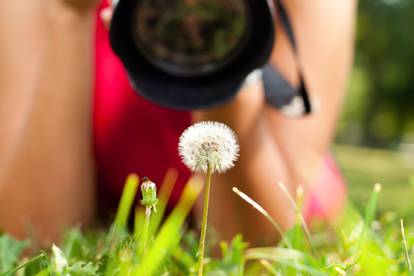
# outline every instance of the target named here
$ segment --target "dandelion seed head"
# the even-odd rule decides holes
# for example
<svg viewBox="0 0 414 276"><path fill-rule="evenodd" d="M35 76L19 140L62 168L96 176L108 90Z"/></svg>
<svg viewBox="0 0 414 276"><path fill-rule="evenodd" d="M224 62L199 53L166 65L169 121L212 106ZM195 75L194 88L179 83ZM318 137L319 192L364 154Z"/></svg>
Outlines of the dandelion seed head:
<svg viewBox="0 0 414 276"><path fill-rule="evenodd" d="M206 173L210 164L212 172L222 173L233 167L235 162L238 158L239 148L236 136L233 131L226 125L222 123L209 121L197 123L191 126L184 131L180 138L179 145L179 152L184 164L192 171Z"/></svg>

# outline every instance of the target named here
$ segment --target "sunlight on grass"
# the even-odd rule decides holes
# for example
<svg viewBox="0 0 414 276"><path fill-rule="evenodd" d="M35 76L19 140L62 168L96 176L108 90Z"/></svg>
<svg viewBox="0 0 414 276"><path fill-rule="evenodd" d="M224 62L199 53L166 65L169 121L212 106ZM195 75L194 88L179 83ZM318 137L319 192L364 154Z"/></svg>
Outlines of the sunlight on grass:
<svg viewBox="0 0 414 276"><path fill-rule="evenodd" d="M334 154L343 173L347 181L348 191L352 202L362 210L363 206L368 199L373 183L381 182L383 190L381 198L378 204L378 210L383 211L393 211L404 216L413 213L414 205L413 199L414 195L414 191L410 184L410 179L414 174L414 164L410 164L397 152L386 150L380 150L349 146L338 145L334 147Z"/></svg>
<svg viewBox="0 0 414 276"><path fill-rule="evenodd" d="M319 225L310 232L301 218L301 198L289 198L298 211L296 225L290 230L282 234L282 242L277 245L265 247L249 248L240 235L236 235L230 243L223 241L219 244L221 255L216 257L206 256L203 275L289 275L412 275L412 266L414 247L413 220L403 214L413 214L412 200L414 193L412 172L399 157L397 153L341 146L335 146L335 153L348 181L351 198L343 214L335 223ZM134 205L138 190L139 177L133 174L128 177L113 226L107 231L97 229L89 233L84 233L77 228L69 230L59 247L52 246L52 250L42 251L31 258L21 258L22 251L29 246L29 242L16 240L6 234L0 234L0 276L13 275L32 276L84 276L183 275L196 275L199 266L198 239L194 232L186 230L186 220L196 199L202 190L202 184L193 179L188 182L179 202L166 219L162 221L171 191L177 178L176 172L169 171L158 196L152 195L152 216L145 220L144 208L148 208L148 201L141 201L145 206ZM275 225L275 236L280 235L277 224L266 210L256 203L254 199L234 188L235 193L258 211L257 215L263 215ZM136 215L132 232L128 227L127 221L133 209ZM381 184L372 184L381 180Z"/></svg>
<svg viewBox="0 0 414 276"><path fill-rule="evenodd" d="M410 275L414 238L411 224L404 225L402 220L396 217L378 216L377 204L380 200L381 184L371 186L363 215L349 204L343 216L336 224L319 228L316 232L307 234L301 220L290 230L283 234L283 242L274 247L248 248L240 235L236 236L231 243L220 242L221 256L217 258L205 258L205 275L376 275ZM22 275L51 276L84 275L88 276L109 275L119 276L146 275L195 275L198 266L197 239L192 232L183 231L185 220L203 186L194 179L189 181L177 206L159 228L153 226L150 236L143 237L142 231L137 231L145 226L142 216L136 217L134 233L128 230L125 219L133 208L133 199L137 190L137 176L132 175L128 178L112 230L107 233L99 231L89 234L83 233L76 228L69 231L60 247L64 250L54 247L50 256L43 252L30 259L18 260L23 249L28 246L27 242L20 242L4 234L0 236L0 276L13 275L18 271ZM255 203L250 197L235 189L239 196L244 198L264 215L272 219L268 213ZM148 253L144 253L140 248L144 238L148 240ZM165 202L173 184L169 184L161 198ZM174 172L169 172L166 182L176 178ZM158 218L149 222L158 224Z"/></svg>

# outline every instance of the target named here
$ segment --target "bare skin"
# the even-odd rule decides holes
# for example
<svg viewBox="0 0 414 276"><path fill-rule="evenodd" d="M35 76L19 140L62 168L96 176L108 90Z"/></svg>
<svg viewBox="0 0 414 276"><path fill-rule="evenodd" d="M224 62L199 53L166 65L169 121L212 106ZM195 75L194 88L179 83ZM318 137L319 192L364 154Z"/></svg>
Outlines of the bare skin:
<svg viewBox="0 0 414 276"><path fill-rule="evenodd" d="M0 52L0 169L0 227L20 237L27 235L29 226L33 228L39 237L56 239L63 227L80 222L86 224L94 217L94 189L91 147L91 129L90 122L91 104L92 18L92 5L87 9L85 5L77 6L59 1L40 0L28 1L18 0L0 4L0 31L4 38Z"/></svg>
<svg viewBox="0 0 414 276"><path fill-rule="evenodd" d="M229 239L242 229L245 238L250 241L259 243L275 239L275 229L253 209L232 194L231 187L236 186L256 200L273 216L283 229L288 229L294 221L294 212L286 197L278 187L277 182L281 180L293 196L299 184L306 190L310 190L332 140L346 89L347 78L351 68L353 53L354 24L356 8L356 1L348 1L342 2L289 0L285 2L294 27L300 53L300 61L304 69L304 74L312 96L318 98L320 107L312 116L300 119L286 117L264 103L261 82L243 89L235 101L224 107L195 113L195 120L220 120L231 126L237 132L241 145L241 157L236 166L229 174L216 176L212 188L211 197L210 221L225 239ZM287 38L279 27L276 34L277 39L271 62L277 66L292 83L297 83L296 65Z"/></svg>
<svg viewBox="0 0 414 276"><path fill-rule="evenodd" d="M62 227L79 222L88 224L93 218L95 204L93 172L91 153L91 64L93 7L96 1L42 0L27 1L17 0L0 5L0 32L10 39L5 40L0 51L0 180L0 227L21 237L26 234L25 225L30 222L42 237L56 239ZM321 108L316 114L304 119L288 119L265 105L261 82L243 88L234 101L225 106L211 110L194 112L194 120L218 120L229 124L237 133L241 146L241 156L235 168L225 175L215 176L211 196L210 222L219 232L223 238L228 239L241 230L247 240L254 242L273 240L275 231L266 221L231 192L231 187L236 186L247 193L265 207L285 230L292 225L294 214L285 196L277 187L276 183L281 180L293 194L298 184L310 185L320 161L330 145L346 86L346 80L351 66L355 8L356 0L342 2L285 0L292 18L299 44L302 62L311 93L320 98ZM286 38L278 28L278 38L272 59L291 82L296 83L296 69ZM112 13L110 9L102 12L102 17L108 22ZM27 16L16 16L23 11Z"/></svg>

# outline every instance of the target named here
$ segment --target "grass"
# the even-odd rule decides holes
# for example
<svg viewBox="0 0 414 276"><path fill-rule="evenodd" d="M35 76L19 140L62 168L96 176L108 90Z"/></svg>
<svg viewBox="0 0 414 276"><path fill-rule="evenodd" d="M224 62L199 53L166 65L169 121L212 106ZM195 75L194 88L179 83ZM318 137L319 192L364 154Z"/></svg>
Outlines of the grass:
<svg viewBox="0 0 414 276"><path fill-rule="evenodd" d="M408 184L412 171L396 153L343 146L336 146L334 151L349 183L349 188L352 201L356 202L357 208L349 204L343 217L334 225L325 225L309 234L298 211L296 225L283 235L283 240L277 245L259 248L249 248L240 235L236 236L231 243L220 242L221 256L213 258L206 252L204 275L214 276L229 275L407 275L414 275L411 264L414 250L414 221L405 220L406 216L414 214L411 202L414 196L414 189ZM97 231L90 233L84 233L75 228L67 232L64 240L52 250L42 251L30 258L20 258L22 251L29 245L29 241L17 241L6 234L0 234L0 276L12 275L61 276L72 275L100 276L159 275L196 275L198 265L198 236L185 228L185 219L201 190L201 184L193 180L188 183L180 202L164 222L160 223L161 218L176 175L170 172L158 197L158 212L152 215L148 227L142 208L137 208L133 231L127 228L127 219L134 208L132 201L138 191L139 176L132 175L127 179L125 188L113 226L107 231ZM233 190L261 213L266 214L252 199L237 189ZM292 202L299 210L301 205L299 197L298 202ZM148 246L147 250L141 250L144 243ZM384 186L374 185L377 182L382 182ZM279 230L275 221L275 233Z"/></svg>
<svg viewBox="0 0 414 276"><path fill-rule="evenodd" d="M411 179L414 175L414 163L410 163L402 154L392 151L349 146L338 145L334 147L334 154L343 173L347 181L349 195L352 202L361 210L370 195L373 183L381 182L383 189L381 199L378 204L378 210L381 212L395 212L402 216L413 214L414 206L414 191L410 184Z"/></svg>

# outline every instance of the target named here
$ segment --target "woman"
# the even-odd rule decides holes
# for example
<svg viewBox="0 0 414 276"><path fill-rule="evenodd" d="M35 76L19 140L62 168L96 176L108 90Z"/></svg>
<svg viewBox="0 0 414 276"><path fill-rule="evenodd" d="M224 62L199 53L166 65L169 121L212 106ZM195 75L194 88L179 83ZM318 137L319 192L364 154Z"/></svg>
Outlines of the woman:
<svg viewBox="0 0 414 276"><path fill-rule="evenodd" d="M222 107L190 113L182 113L155 106L137 97L132 93L120 63L110 51L102 19L108 20L111 12L106 3L101 3L99 15L96 20L96 0L40 0L30 1L16 0L0 3L0 32L3 36L0 52L0 226L20 237L26 234L28 225L34 227L40 237L56 239L63 227L79 222L87 226L93 219L97 203L95 188L97 184L104 202L116 201L126 174L132 171L149 176L159 184L167 168L174 167L180 171L179 187L188 176L176 156L176 141L180 133L191 121L210 120L222 121L234 129L240 140L241 150L237 166L227 174L216 177L212 190L210 222L226 240L237 232L242 232L247 240L254 242L274 238L274 229L253 210L231 193L231 186L237 186L256 200L286 229L292 225L295 216L288 200L276 183L281 180L293 195L299 183L304 186L308 197L317 197L319 206L326 212L336 213L343 200L343 187L329 184L341 182L335 171L325 162L346 87L346 81L351 65L356 1L314 1L284 0L293 24L305 77L312 96L319 99L320 109L309 118L295 119L286 118L277 111L265 105L261 81L244 87L232 102ZM286 36L278 26L276 35L277 39L271 61L292 84L297 83L295 61ZM96 79L95 93L91 93L93 79ZM96 46L94 42L94 23L96 23ZM96 53L96 69L92 64Z"/></svg>

